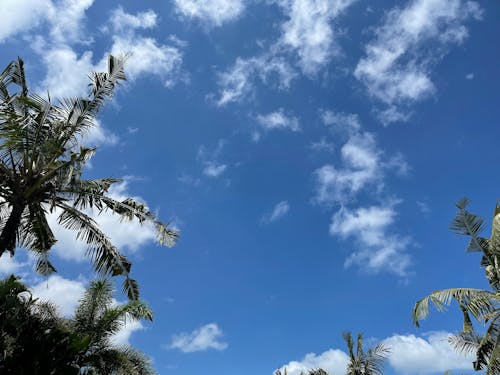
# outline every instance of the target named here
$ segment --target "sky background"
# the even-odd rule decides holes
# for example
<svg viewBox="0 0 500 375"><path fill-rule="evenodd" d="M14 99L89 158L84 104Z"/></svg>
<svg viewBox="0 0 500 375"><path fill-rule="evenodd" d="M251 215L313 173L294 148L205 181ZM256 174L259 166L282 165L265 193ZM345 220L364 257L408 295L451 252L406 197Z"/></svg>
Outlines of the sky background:
<svg viewBox="0 0 500 375"><path fill-rule="evenodd" d="M322 367L334 374L343 374L346 358L343 331L363 332L367 347L383 341L393 349L386 368L386 374L439 374L450 368L457 375L471 370L471 359L453 353L445 338L461 329L461 317L454 307L444 315L434 311L418 330L409 319L414 302L436 289L461 286L488 288L477 254L465 254L466 240L447 229L455 213L454 202L466 195L472 200L471 211L490 219L499 193L499 69L500 4L496 1L434 0L399 1L325 0L164 0L160 1L0 0L0 63L3 67L18 56L23 57L31 89L55 98L88 94L88 72L105 70L107 54L130 53L126 68L128 80L98 117L98 125L83 142L99 147L86 173L87 177L123 177L125 181L110 192L113 197L139 196L166 221L181 229L181 239L171 250L155 245L153 229L103 214L96 218L117 246L133 260L132 274L140 283L142 296L155 311L154 323L130 323L116 338L116 343L130 343L150 355L159 374L269 375L286 365L289 375L298 375L301 369ZM32 273L32 261L24 251L0 258L0 274L20 273L38 296L54 300L68 316L93 276L83 245L75 242L73 234L56 227L56 217L50 218L59 240L51 254L59 273L44 280ZM118 292L117 301L127 298Z"/></svg>

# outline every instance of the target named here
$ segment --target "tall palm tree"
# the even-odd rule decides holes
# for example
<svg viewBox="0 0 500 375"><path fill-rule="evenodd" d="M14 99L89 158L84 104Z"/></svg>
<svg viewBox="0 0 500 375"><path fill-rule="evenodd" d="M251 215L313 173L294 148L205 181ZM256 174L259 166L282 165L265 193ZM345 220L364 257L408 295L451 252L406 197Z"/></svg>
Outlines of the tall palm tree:
<svg viewBox="0 0 500 375"><path fill-rule="evenodd" d="M373 348L368 349L365 353L363 349L363 341L362 334L358 332L357 339L357 344L356 353L354 350L354 341L350 332L345 332L343 336L346 342L348 350L349 360L346 373L348 375L381 375L383 372L383 366L390 352L389 348L388 348L382 344L378 344Z"/></svg>
<svg viewBox="0 0 500 375"><path fill-rule="evenodd" d="M474 371L486 369L486 375L500 374L500 258L500 204L496 206L493 217L491 238L484 238L479 235L485 226L483 219L478 216L467 211L467 207L470 203L468 199L464 198L457 203L458 212L451 225L451 229L462 235L470 236L467 252L482 252L481 265L485 271L491 290L485 290L470 288L455 288L435 291L415 304L413 311L413 319L416 326L428 315L430 301L440 312L455 300L463 314L463 328L461 332L449 340L457 350L468 353L475 353L476 358L473 364ZM484 334L478 334L475 330L471 319L471 315L480 323L489 324Z"/></svg>
<svg viewBox="0 0 500 375"><path fill-rule="evenodd" d="M121 254L86 211L90 209L100 212L109 210L127 220L138 219L141 223L152 222L156 230L160 245L173 246L179 233L161 222L145 205L130 198L120 201L107 196L110 186L122 180L114 178L106 178L89 180L82 178L83 168L96 149L80 146L81 136L95 126L95 117L107 99L111 98L115 87L125 79L123 60L110 56L108 62L108 71L91 74L90 93L87 98L65 98L55 104L50 100L29 92L26 82L23 60L19 59L10 63L0 75L0 256L7 251L13 255L17 246L25 247L38 255L37 271L45 275L57 271L48 259L49 251L57 240L47 221L47 214L57 209L59 225L76 232L76 237L83 240L88 247L87 253L92 260L97 271L107 274L124 276L124 290L131 299L139 299L137 282L129 276L131 263Z"/></svg>
<svg viewBox="0 0 500 375"><path fill-rule="evenodd" d="M155 374L150 361L144 354L128 346L120 347L111 343L112 335L118 332L127 321L143 319L152 320L152 312L150 308L139 300L130 301L123 305L117 305L113 303L112 295L113 289L109 280L98 280L91 283L75 312L75 317L68 322L71 331L88 340L89 344L86 351L81 355L77 362L81 369L84 369L86 374L115 374L146 375Z"/></svg>

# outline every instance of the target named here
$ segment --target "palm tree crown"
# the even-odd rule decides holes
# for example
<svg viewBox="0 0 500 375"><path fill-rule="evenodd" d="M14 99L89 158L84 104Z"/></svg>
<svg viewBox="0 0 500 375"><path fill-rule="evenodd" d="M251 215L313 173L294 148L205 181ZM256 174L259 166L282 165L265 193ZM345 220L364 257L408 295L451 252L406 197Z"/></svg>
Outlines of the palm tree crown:
<svg viewBox="0 0 500 375"><path fill-rule="evenodd" d="M455 288L435 291L415 304L413 311L413 320L418 328L419 322L429 314L429 304L431 301L440 312L453 301L456 301L463 314L464 320L462 332L450 339L455 348L461 351L476 354L476 359L473 363L474 370L486 369L486 375L500 374L500 233L500 204L496 206L493 217L492 233L490 238L484 238L479 235L484 228L484 222L482 218L467 211L467 207L470 202L465 198L455 204L459 210L450 227L458 233L470 237L467 252L482 252L481 266L485 268L485 273L492 290L485 290L469 288ZM471 319L471 315L478 321L485 324L489 324L484 335L476 333Z"/></svg>
<svg viewBox="0 0 500 375"><path fill-rule="evenodd" d="M348 350L349 360L346 373L348 375L382 375L384 363L386 360L390 352L389 348L382 344L378 344L373 348L368 349L365 353L363 349L363 338L361 333L358 333L357 338L357 348L355 353L354 348L354 341L350 332L345 332L343 336L346 342Z"/></svg>
<svg viewBox="0 0 500 375"><path fill-rule="evenodd" d="M76 237L84 241L88 247L87 253L93 261L96 270L105 274L125 276L124 289L130 299L139 299L137 282L129 277L131 264L116 248L99 228L96 223L85 211L94 209L99 212L110 210L126 220L138 219L141 223L150 222L155 226L159 243L171 247L179 234L161 222L145 205L130 198L120 201L111 198L107 193L110 187L121 179L107 178L90 180L82 178L83 168L96 149L80 146L81 136L95 126L95 117L106 100L111 97L116 86L125 79L122 59L109 56L108 71L91 75L90 92L89 97L61 99L57 105L50 100L29 92L26 82L23 61L19 59L9 64L0 76L0 256L7 251L13 255L17 246L25 247L38 255L37 271L46 275L57 270L48 260L49 251L57 240L47 221L47 214L58 210L58 224L76 232Z"/></svg>

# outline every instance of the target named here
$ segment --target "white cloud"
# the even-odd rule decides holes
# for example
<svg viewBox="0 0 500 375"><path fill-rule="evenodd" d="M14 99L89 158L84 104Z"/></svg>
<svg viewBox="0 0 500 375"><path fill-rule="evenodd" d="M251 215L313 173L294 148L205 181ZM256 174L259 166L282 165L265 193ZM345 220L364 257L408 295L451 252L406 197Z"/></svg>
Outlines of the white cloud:
<svg viewBox="0 0 500 375"><path fill-rule="evenodd" d="M52 34L61 34L56 39L44 38L39 36L33 39L32 46L41 57L47 69L45 78L39 86L38 91L43 92L48 90L53 98L63 97L84 96L88 95L88 76L91 71L102 71L107 69L107 58L110 53L116 56L128 55L125 70L127 77L132 81L145 75L153 75L162 80L165 86L170 87L178 81L185 78L181 71L182 59L182 51L176 46L172 46L160 43L155 39L139 35L137 30L150 28L156 26L157 16L153 11L140 12L134 15L124 12L122 8L118 8L111 14L109 22L111 29L105 28L108 33L112 33L112 44L109 49L98 62L94 65L92 52L86 51L78 55L71 44L81 39L78 35L82 32L85 11L92 2L86 2L75 2L80 6L72 5L61 14L76 14L75 19L69 23L55 18L51 25Z"/></svg>
<svg viewBox="0 0 500 375"><path fill-rule="evenodd" d="M198 19L210 26L220 26L225 23L237 19L243 12L245 8L244 0L174 0L177 12L185 17Z"/></svg>
<svg viewBox="0 0 500 375"><path fill-rule="evenodd" d="M38 26L41 23L46 20L49 16L52 3L50 0L28 0L20 2L17 0L4 0L0 2L0 13L2 16L2 22L0 22L0 43L4 41L9 37L18 35Z"/></svg>
<svg viewBox="0 0 500 375"><path fill-rule="evenodd" d="M71 316L83 295L85 291L85 286L83 282L79 281L66 279L58 275L51 275L47 279L32 287L33 296L43 301L48 301L53 303L58 306L62 314L66 316Z"/></svg>
<svg viewBox="0 0 500 375"><path fill-rule="evenodd" d="M310 147L313 151L322 152L326 152L330 153L334 151L335 147L334 143L326 141L326 137L322 137L319 141L310 143Z"/></svg>
<svg viewBox="0 0 500 375"><path fill-rule="evenodd" d="M422 337L418 337L414 335L392 335L381 342L390 348L390 354L388 360L388 364L396 373L406 375L429 375L439 373L443 373L447 370L472 370L472 356L465 356L454 351L448 342L449 332L433 332ZM331 349L319 354L309 353L300 361L292 361L280 368L283 374L286 367L287 375L300 375L302 371L306 373L311 369L321 368L332 374L344 374L349 358L344 351L337 349Z"/></svg>
<svg viewBox="0 0 500 375"><path fill-rule="evenodd" d="M166 45L158 43L155 39L139 36L134 33L129 34L118 34L113 37L113 44L111 48L110 53L117 56L125 54L130 54L125 65L125 72L130 79L134 80L144 75L154 75L161 79L166 87L171 87L182 75L180 69L182 62L182 51L176 47Z"/></svg>
<svg viewBox="0 0 500 375"><path fill-rule="evenodd" d="M100 121L96 120L95 125L89 129L88 133L83 135L82 139L82 143L89 146L94 147L102 145L110 145L110 146L118 144L119 139L117 135L104 128L101 124Z"/></svg>
<svg viewBox="0 0 500 375"><path fill-rule="evenodd" d="M418 337L414 335L394 335L384 340L383 343L391 347L391 355L389 359L390 366L400 374L422 375L439 373L443 373L447 370L472 370L472 366L473 356L466 356L455 351L448 342L449 333L445 332L434 332L429 334L426 338Z"/></svg>
<svg viewBox="0 0 500 375"><path fill-rule="evenodd" d="M284 9L289 19L282 25L283 34L279 42L283 47L291 49L297 53L299 58L299 65L303 72L309 75L317 73L319 69L326 65L335 55L339 54L339 48L336 42L336 32L332 26L333 21L343 13L350 6L357 0L278 0L278 2Z"/></svg>
<svg viewBox="0 0 500 375"><path fill-rule="evenodd" d="M199 328L190 333L182 333L173 335L171 343L167 348L174 349L178 349L185 353L201 351L205 351L211 349L220 350L225 350L229 345L225 342L219 340L223 335L222 330L214 323L210 323Z"/></svg>
<svg viewBox="0 0 500 375"><path fill-rule="evenodd" d="M375 38L365 46L366 56L359 61L355 70L355 77L364 83L370 95L388 106L390 112L382 112L380 119L386 123L405 120L407 116L401 106L420 100L434 93L435 87L430 78L430 71L432 63L440 59L443 54L443 48L452 43L457 44L461 43L469 34L463 23L470 18L480 19L481 15L481 10L478 3L472 1L454 0L416 0L410 2L408 6L402 9L395 8L388 12L384 24L375 29Z"/></svg>
<svg viewBox="0 0 500 375"><path fill-rule="evenodd" d="M7 276L11 274L15 274L17 272L27 264L22 262L17 261L15 257L11 257L9 253L5 252L0 258L0 275L3 276Z"/></svg>
<svg viewBox="0 0 500 375"><path fill-rule="evenodd" d="M111 344L118 346L126 346L130 345L130 338L132 334L136 331L143 330L146 328L140 321L129 318L127 318L126 321L119 331L112 335L110 339Z"/></svg>
<svg viewBox="0 0 500 375"><path fill-rule="evenodd" d="M469 73L464 77L468 80L470 80L474 79L474 75L475 77L474 73Z"/></svg>
<svg viewBox="0 0 500 375"><path fill-rule="evenodd" d="M198 150L197 159L203 166L203 174L206 176L215 178L220 176L227 170L227 165L219 162L218 160L226 141L220 138L214 151L207 151L204 146L200 146Z"/></svg>
<svg viewBox="0 0 500 375"><path fill-rule="evenodd" d="M276 111L263 115L257 115L256 119L259 125L266 131L270 130L279 129L288 129L295 132L300 130L298 118L290 114L286 114L282 107Z"/></svg>
<svg viewBox="0 0 500 375"><path fill-rule="evenodd" d="M233 102L237 102L253 95L255 88L255 83L257 79L264 83L269 83L277 81L277 87L281 89L286 89L290 87L290 83L296 76L295 72L284 58L276 56L272 54L263 54L259 56L246 59L238 57L236 61L231 68L224 72L218 74L218 84L220 88L219 98L215 101L218 106L223 106Z"/></svg>
<svg viewBox="0 0 500 375"><path fill-rule="evenodd" d="M120 251L131 252L135 252L146 244L156 241L156 233L154 227L148 223L141 224L135 219L131 221L122 221L119 215L114 214L110 211L105 211L100 214L96 211L86 211L86 214L95 220L100 229L109 237L111 241ZM84 242L75 239L76 232L62 227L57 222L57 218L60 213L59 209L48 215L48 221L55 234L57 241L52 250L56 255L64 259L76 261L85 261L87 258L85 254L87 248ZM127 191L128 183L126 181L115 185L110 189L108 196L120 201L132 196ZM133 197L141 202L143 200L138 197Z"/></svg>
<svg viewBox="0 0 500 375"><path fill-rule="evenodd" d="M369 272L376 272L385 271L394 273L400 276L406 276L411 262L410 256L405 251L409 244L409 239L392 233L389 230L395 219L396 213L394 209L394 203L389 203L383 206L373 206L366 208L363 207L352 210L344 207L334 214L330 228L330 234L337 236L343 239L353 238L360 249L349 256L345 263L346 267L354 264Z"/></svg>
<svg viewBox="0 0 500 375"><path fill-rule="evenodd" d="M225 164L219 164L215 162L211 161L207 161L203 170L203 174L209 177L218 177L223 174L227 167Z"/></svg>
<svg viewBox="0 0 500 375"><path fill-rule="evenodd" d="M261 220L262 223L267 224L271 223L282 218L287 215L290 209L290 204L286 201L281 201L274 206L273 210L269 213L264 215Z"/></svg>
<svg viewBox="0 0 500 375"><path fill-rule="evenodd" d="M340 150L340 166L326 164L315 171L316 184L314 202L326 206L341 206L333 216L330 226L330 234L345 239L353 238L355 246L361 250L354 251L346 260L345 266L356 265L369 272L387 271L406 277L411 261L410 256L405 252L410 243L410 239L390 231L397 214L395 210L396 200L390 200L383 206L360 207L356 209L350 208L362 192L380 201L385 182L385 175L388 170L401 175L406 174L409 168L403 157L399 154L387 159L378 146L373 134L362 130L358 116L352 114L338 113L331 111L322 111L321 116L324 123L347 138Z"/></svg>
<svg viewBox="0 0 500 375"><path fill-rule="evenodd" d="M304 373L307 374L310 369L318 369L320 368L326 371L330 374L345 374L346 368L349 358L347 354L341 350L335 349L330 349L320 354L309 353L300 361L292 361L284 365L280 369L281 373L284 374L286 368L287 375L300 375Z"/></svg>
<svg viewBox="0 0 500 375"><path fill-rule="evenodd" d="M42 57L44 63L47 69L46 76L40 85L38 91L42 93L48 90L51 97L55 98L81 96L87 96L88 92L88 84L89 82L88 75L94 68L92 61L92 52L88 51L79 56L73 49L67 46L63 46L46 50Z"/></svg>
<svg viewBox="0 0 500 375"><path fill-rule="evenodd" d="M369 185L375 185L379 190L382 182L382 171L380 159L381 152L377 149L375 139L371 133L366 132L352 135L349 139L341 148L341 156L343 167L337 168L330 164L325 165L315 171L315 176L317 181L315 202L322 204L347 203L354 195Z"/></svg>
<svg viewBox="0 0 500 375"><path fill-rule="evenodd" d="M125 12L122 7L119 7L113 11L111 16L109 20L115 32L127 31L131 29L137 29L139 28L146 29L155 27L157 23L157 15L154 11L150 10L144 12L140 12L135 15L131 14Z"/></svg>
<svg viewBox="0 0 500 375"><path fill-rule="evenodd" d="M346 134L353 134L357 133L361 130L361 126L360 121L358 115L328 110L321 111L321 116L323 123L333 129Z"/></svg>

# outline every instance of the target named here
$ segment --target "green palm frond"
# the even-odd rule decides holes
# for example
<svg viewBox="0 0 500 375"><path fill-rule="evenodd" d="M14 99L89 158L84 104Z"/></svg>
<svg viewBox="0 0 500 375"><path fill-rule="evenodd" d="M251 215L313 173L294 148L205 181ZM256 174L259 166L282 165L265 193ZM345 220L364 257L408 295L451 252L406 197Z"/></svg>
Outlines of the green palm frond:
<svg viewBox="0 0 500 375"><path fill-rule="evenodd" d="M480 289L468 288L452 288L434 292L417 302L414 307L412 316L415 325L419 328L419 322L429 314L429 303L432 302L438 311L444 311L446 306L449 306L453 300L464 306L477 320L484 320L484 315L496 310L496 304L500 301L500 297L494 293Z"/></svg>

